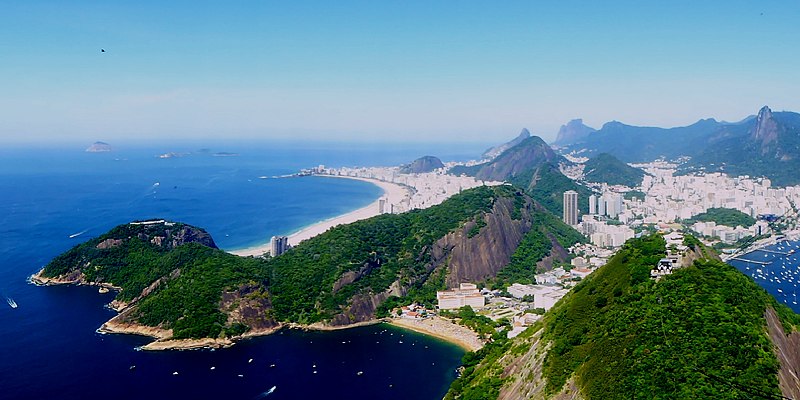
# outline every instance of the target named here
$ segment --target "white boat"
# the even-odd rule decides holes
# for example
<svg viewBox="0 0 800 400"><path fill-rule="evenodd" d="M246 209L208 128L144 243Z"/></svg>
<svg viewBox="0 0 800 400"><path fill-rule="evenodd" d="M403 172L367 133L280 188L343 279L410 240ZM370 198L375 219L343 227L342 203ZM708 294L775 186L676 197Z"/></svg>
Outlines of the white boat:
<svg viewBox="0 0 800 400"><path fill-rule="evenodd" d="M89 230L83 230L83 231L69 235L69 238L75 238L87 232Z"/></svg>
<svg viewBox="0 0 800 400"><path fill-rule="evenodd" d="M18 306L18 305L12 298L8 297L7 300L8 305L12 308L16 309Z"/></svg>

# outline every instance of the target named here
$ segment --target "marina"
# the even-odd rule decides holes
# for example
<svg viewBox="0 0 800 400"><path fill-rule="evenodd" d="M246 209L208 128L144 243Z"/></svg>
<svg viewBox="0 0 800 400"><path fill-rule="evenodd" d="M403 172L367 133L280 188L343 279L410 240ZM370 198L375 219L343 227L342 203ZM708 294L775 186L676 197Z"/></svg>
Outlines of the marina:
<svg viewBox="0 0 800 400"><path fill-rule="evenodd" d="M800 247L800 241L794 240L785 240L765 246L731 258L726 262L749 276L757 283L771 294L780 302L784 303L796 312L800 311L797 302L797 291L800 284L800 255L796 252Z"/></svg>

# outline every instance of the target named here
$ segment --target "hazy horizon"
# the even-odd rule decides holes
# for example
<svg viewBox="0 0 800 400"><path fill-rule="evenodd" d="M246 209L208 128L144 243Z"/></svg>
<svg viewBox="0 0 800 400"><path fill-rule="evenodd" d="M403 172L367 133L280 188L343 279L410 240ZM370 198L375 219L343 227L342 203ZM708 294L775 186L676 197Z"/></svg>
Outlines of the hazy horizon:
<svg viewBox="0 0 800 400"><path fill-rule="evenodd" d="M508 2L503 4L406 2L269 3L257 2L233 5L204 2L141 2L134 4L32 1L2 5L0 37L0 74L6 77L0 102L0 144L78 143L162 140L304 140L346 142L435 142L462 141L487 144L506 142L525 128L551 142L560 126L577 117L596 129L612 119L633 125L670 127L688 125L704 118L738 122L767 104L774 110L800 111L800 77L795 73L800 57L790 46L800 35L795 23L800 14L800 3L758 2L642 4L634 1L609 4L575 2L559 3Z"/></svg>

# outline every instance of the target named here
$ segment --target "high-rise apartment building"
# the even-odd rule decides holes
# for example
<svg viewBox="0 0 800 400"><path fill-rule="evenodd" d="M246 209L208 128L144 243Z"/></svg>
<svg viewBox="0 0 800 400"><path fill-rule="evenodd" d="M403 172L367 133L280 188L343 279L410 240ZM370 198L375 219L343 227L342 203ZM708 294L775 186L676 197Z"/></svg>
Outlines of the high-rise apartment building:
<svg viewBox="0 0 800 400"><path fill-rule="evenodd" d="M270 252L271 256L275 257L280 255L287 251L289 247L288 244L288 236L272 236L270 243Z"/></svg>
<svg viewBox="0 0 800 400"><path fill-rule="evenodd" d="M578 193L571 190L564 192L563 197L563 221L570 226L574 226L578 224Z"/></svg>

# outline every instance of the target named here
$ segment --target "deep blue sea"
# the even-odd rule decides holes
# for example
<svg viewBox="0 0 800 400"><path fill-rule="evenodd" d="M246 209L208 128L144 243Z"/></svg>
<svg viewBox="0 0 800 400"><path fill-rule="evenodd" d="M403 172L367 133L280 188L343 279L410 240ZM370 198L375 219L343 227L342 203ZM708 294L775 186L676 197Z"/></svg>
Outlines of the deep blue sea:
<svg viewBox="0 0 800 400"><path fill-rule="evenodd" d="M123 335L101 335L94 331L115 313L104 307L115 294L99 294L95 288L74 286L38 287L26 283L26 278L62 252L121 223L150 218L178 220L207 229L222 249L235 249L266 242L271 235L292 233L304 226L362 207L378 198L380 189L366 182L308 177L273 179L259 178L283 175L320 164L339 166L398 165L430 153L446 160L467 159L480 153L485 146L450 148L443 155L437 145L404 145L302 144L280 143L275 144L119 146L111 153L86 153L83 146L63 146L59 148L8 148L0 150L0 296L0 399L170 398L217 399L311 399L441 399L454 377L464 351L453 345L421 335L382 325L331 332L307 332L287 330L278 334L244 341L229 349L188 351L142 352L134 349L148 342L147 338ZM181 157L162 159L155 156L169 152L186 153ZM4 299L13 298L20 307L12 309ZM238 153L232 157L213 156L217 152ZM272 394L264 395L273 385L277 387Z"/></svg>
<svg viewBox="0 0 800 400"><path fill-rule="evenodd" d="M727 262L749 276L757 283L764 288L779 301L787 305L797 313L800 313L800 301L798 297L798 285L800 285L800 241L783 241L746 254Z"/></svg>

